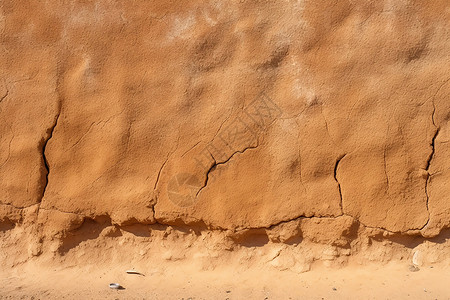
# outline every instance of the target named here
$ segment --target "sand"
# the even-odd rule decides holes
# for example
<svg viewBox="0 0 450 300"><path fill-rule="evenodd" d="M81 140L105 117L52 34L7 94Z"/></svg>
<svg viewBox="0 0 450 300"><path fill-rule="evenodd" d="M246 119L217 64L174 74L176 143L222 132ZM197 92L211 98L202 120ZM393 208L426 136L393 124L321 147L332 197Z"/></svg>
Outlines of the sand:
<svg viewBox="0 0 450 300"><path fill-rule="evenodd" d="M132 266L118 265L62 268L60 267L50 268L43 266L30 266L16 269L13 273L0 273L2 289L0 299L163 299L337 299L450 299L449 272L439 268L423 268L416 272L410 272L406 264L391 263L384 265L350 266L343 269L331 269L318 267L306 273L298 274L287 271L262 271L257 269L236 271L235 266L211 271L196 272L187 264L176 266L168 265L164 267L135 265L135 269L143 272L146 276L130 275L124 272ZM124 288L123 290L111 290L108 285L112 282L120 283Z"/></svg>

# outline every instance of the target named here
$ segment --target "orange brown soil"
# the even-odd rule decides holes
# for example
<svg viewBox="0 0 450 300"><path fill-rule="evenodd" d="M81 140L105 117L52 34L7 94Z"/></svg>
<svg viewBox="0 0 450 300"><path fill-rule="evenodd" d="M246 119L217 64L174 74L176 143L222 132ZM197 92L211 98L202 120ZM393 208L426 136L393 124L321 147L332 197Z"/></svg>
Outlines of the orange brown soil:
<svg viewBox="0 0 450 300"><path fill-rule="evenodd" d="M69 279L93 264L116 270L111 261L144 263L144 269L177 267L198 270L198 278L237 267L279 276L308 272L321 275L314 269L393 264L401 269L412 264L442 279L450 266L450 96L450 2L442 0L425 3L415 0L351 1L272 0L210 1L21 1L5 0L0 2L0 256L5 276L7 285L18 286L14 278L31 278L40 269L43 274L56 267ZM39 291L23 289L25 295Z"/></svg>

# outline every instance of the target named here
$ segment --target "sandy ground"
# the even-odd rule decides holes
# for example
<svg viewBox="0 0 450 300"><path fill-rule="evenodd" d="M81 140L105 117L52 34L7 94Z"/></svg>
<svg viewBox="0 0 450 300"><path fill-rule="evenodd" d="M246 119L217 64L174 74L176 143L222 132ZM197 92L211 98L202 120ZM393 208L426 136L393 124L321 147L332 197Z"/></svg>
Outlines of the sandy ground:
<svg viewBox="0 0 450 300"><path fill-rule="evenodd" d="M144 269L133 267L146 275L127 275L125 266L108 267L92 266L80 268L51 269L35 265L23 266L7 272L3 271L0 276L0 299L306 299L450 299L450 271L437 266L421 268L418 272L410 272L407 264L391 263L384 266L350 266L340 269L331 269L319 266L315 267L309 272L298 274L288 271L261 272L251 269L244 272L235 273L234 268L197 272L190 272L188 266L163 268L159 267ZM125 289L119 290L112 290L107 286L112 282L120 283Z"/></svg>

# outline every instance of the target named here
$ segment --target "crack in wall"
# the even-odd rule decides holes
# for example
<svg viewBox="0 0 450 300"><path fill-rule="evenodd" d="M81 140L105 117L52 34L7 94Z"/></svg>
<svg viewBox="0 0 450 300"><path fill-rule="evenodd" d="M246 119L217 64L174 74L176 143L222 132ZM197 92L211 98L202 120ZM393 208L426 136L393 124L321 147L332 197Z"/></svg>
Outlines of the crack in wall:
<svg viewBox="0 0 450 300"><path fill-rule="evenodd" d="M336 162L334 168L334 178L337 184L338 184L338 188L340 200L340 206L342 214L344 213L343 208L343 198L342 194L341 185L337 177L337 172L339 165L341 161L346 155L346 154L342 155L336 160Z"/></svg>
<svg viewBox="0 0 450 300"><path fill-rule="evenodd" d="M0 103L5 99L7 98L9 94L9 90L7 88L5 95L0 98Z"/></svg>
<svg viewBox="0 0 450 300"><path fill-rule="evenodd" d="M440 128L438 127L435 132L433 136L430 144L431 148L431 152L427 159L426 163L426 167L425 170L428 171L429 171L430 165L435 153L435 141L440 131Z"/></svg>
<svg viewBox="0 0 450 300"><path fill-rule="evenodd" d="M399 231L391 231L383 227L379 227L371 226L365 224L355 217L344 213L340 215L336 216L309 216L301 215L287 220L283 220L266 226L252 227L248 227L236 228L235 231L246 230L270 229L272 229L277 226L291 222L296 221L303 219L337 219L343 217L349 217L353 219L357 223L362 226L366 228L380 230L384 231L390 234L409 234L417 232L415 229L410 229L403 232Z"/></svg>
<svg viewBox="0 0 450 300"><path fill-rule="evenodd" d="M435 116L436 108L434 101L434 97L433 99L432 104L433 105L433 109L431 119L434 126L436 126L435 120Z"/></svg>
<svg viewBox="0 0 450 300"><path fill-rule="evenodd" d="M356 218L352 216L345 214L335 216L308 216L302 215L275 223L264 226L248 227L235 227L232 231L236 232L246 230L251 230L272 229L282 224L286 224L287 223L304 219L337 219L343 217L349 217L362 226L366 228L373 229L381 230L386 232L390 234L402 234L409 235L416 232L416 230L412 229L401 232L391 231L383 227L368 226ZM47 211L56 211L60 213L82 216L84 218L93 218L93 216L86 215L81 213L65 211L53 207L47 208L39 208ZM161 222L154 217L154 223L144 225L150 225L173 226L182 228L186 227L190 228L192 223L187 223L175 225L168 223ZM229 231L231 229L226 227L216 226L205 226L205 230ZM16 207L10 204L0 204L6 206L10 206L17 209L25 209L40 204L34 204L29 206L23 207ZM201 219L197 219L197 223L204 223ZM129 225L138 224L143 224L138 222L129 224ZM155 213L154 207L150 207L154 211ZM122 227L121 226L116 224L116 226Z"/></svg>
<svg viewBox="0 0 450 300"><path fill-rule="evenodd" d="M11 156L11 147L12 141L13 141L15 137L14 134L13 134L8 144L8 153L7 157L3 163L1 165L0 163L0 167L3 167L9 160Z"/></svg>
<svg viewBox="0 0 450 300"><path fill-rule="evenodd" d="M214 161L212 165L211 165L207 171L205 177L206 175L205 180L201 188L197 191L196 196L197 198L199 194L207 185L209 180L209 175L217 166L217 162L214 157L213 157L211 153L209 153Z"/></svg>
<svg viewBox="0 0 450 300"><path fill-rule="evenodd" d="M433 109L431 117L432 124L437 128L431 140L430 147L431 145L431 150L430 154L427 159L426 163L425 170L428 174L425 181L425 185L424 190L426 198L426 205L428 216L428 218L424 225L419 229L422 230L429 224L431 217L429 209L429 200L428 185L431 179L431 174L429 173L429 169L431 165L431 162L434 157L436 149L435 148L435 142L438 135L440 131L440 126L437 125L435 119L436 110L435 99L436 96L439 92L450 80L450 78L442 83L431 98L432 100Z"/></svg>
<svg viewBox="0 0 450 300"><path fill-rule="evenodd" d="M217 162L217 161L211 153L209 153L214 161L207 171L205 176L205 180L203 186L197 191L196 196L197 198L199 194L207 185L209 180L209 177L210 173L214 171L219 165L223 165L229 162L234 156L235 155L239 153L242 154L246 151L250 149L254 149L258 147L260 145L258 144L255 146L251 146L247 147L242 150L235 151L230 157L225 160L221 162Z"/></svg>
<svg viewBox="0 0 450 300"><path fill-rule="evenodd" d="M433 136L430 144L431 148L431 152L427 159L426 163L425 170L428 174L425 183L424 191L426 196L426 203L428 218L424 225L419 229L422 230L429 224L431 217L429 209L429 200L428 185L431 179L431 174L429 173L429 169L431 165L431 162L434 157L436 149L435 148L435 142L438 135L440 131L440 126L437 125L435 119L436 110L435 99L436 96L439 92L450 80L450 78L442 83L431 98L432 100L433 109L431 117L432 124L437 128Z"/></svg>
<svg viewBox="0 0 450 300"><path fill-rule="evenodd" d="M431 176L429 172L429 167L430 169L432 159L434 158L435 152L435 141L440 131L440 130L439 126L437 128L434 135L433 136L430 144L431 148L431 152L427 159L425 169L428 174L425 183L424 191L426 196L426 205L428 216L428 218L426 222L420 229L421 230L425 228L428 224L431 218L429 208L429 202L428 185L431 179Z"/></svg>
<svg viewBox="0 0 450 300"><path fill-rule="evenodd" d="M40 203L36 203L26 206L16 206L10 203L0 203L0 206L6 206L10 207L14 209L22 210L25 209L38 205Z"/></svg>
<svg viewBox="0 0 450 300"><path fill-rule="evenodd" d="M211 139L211 143L217 136L221 130L223 126L230 118L233 114L234 109L231 109L230 113L229 114L221 123L221 124L215 134L212 140Z"/></svg>
<svg viewBox="0 0 450 300"><path fill-rule="evenodd" d="M383 155L384 172L386 180L386 193L388 193L390 186L389 178L387 170L387 166L386 153L386 145L384 146Z"/></svg>
<svg viewBox="0 0 450 300"><path fill-rule="evenodd" d="M200 141L197 142L182 154L181 157L182 158L193 149L199 144L202 142Z"/></svg>
<svg viewBox="0 0 450 300"><path fill-rule="evenodd" d="M434 157L436 149L435 148L435 141L440 131L440 126L437 125L435 120L436 110L435 99L440 90L450 81L450 77L442 83L436 91L431 98L433 108L431 116L431 120L433 125L436 129L436 130L433 136L430 144L431 148L431 152L427 159L426 163L425 170L428 174L425 183L424 191L426 196L426 203L428 218L426 222L419 230L422 230L429 224L431 217L429 209L429 202L428 185L431 179L431 175L429 172L429 167L430 169L431 162Z"/></svg>
<svg viewBox="0 0 450 300"><path fill-rule="evenodd" d="M41 207L40 210L51 211L55 211L66 214L77 215L86 218L91 218L90 216L83 214L74 212L70 212L61 210L54 207L47 208Z"/></svg>
<svg viewBox="0 0 450 300"><path fill-rule="evenodd" d="M436 96L440 91L450 80L450 78L449 78L443 82L439 87L431 98L433 107L432 116L431 115L433 125L437 127L435 120L435 114L436 110L435 101L434 101Z"/></svg>
<svg viewBox="0 0 450 300"><path fill-rule="evenodd" d="M63 92L61 87L63 80L64 71L61 64L59 59L58 61L55 77L56 78L55 82L56 104L56 115L54 116L54 120L51 126L46 130L47 136L43 140L41 151L42 158L45 170L45 174L41 175L45 177L45 181L40 198L38 201L37 212L36 214L38 218L42 202L45 196L46 191L49 183L50 164L47 158L46 152L47 146L49 142L52 138L56 127L58 123L62 110L63 96ZM31 79L37 76L37 72Z"/></svg>
<svg viewBox="0 0 450 300"><path fill-rule="evenodd" d="M387 169L387 159L386 157L387 153L387 149L388 139L390 132L390 122L388 122L387 127L386 135L385 137L383 151L383 167L386 181L386 185L385 192L387 194L389 193L390 185L389 177Z"/></svg>
<svg viewBox="0 0 450 300"><path fill-rule="evenodd" d="M333 138L330 133L329 129L328 122L323 112L323 106L322 104L320 105L321 115L323 119L325 124L325 128L328 136L333 144L336 146L336 144Z"/></svg>
<svg viewBox="0 0 450 300"><path fill-rule="evenodd" d="M160 179L161 174L165 166L170 158L170 156L174 153L175 153L179 146L180 137L179 139L178 137L177 143L174 150L170 151L167 155L165 160L162 164L158 172L156 180L154 186L154 190L156 190L158 184Z"/></svg>
<svg viewBox="0 0 450 300"><path fill-rule="evenodd" d="M41 203L45 195L46 190L49 182L48 177L50 173L50 165L45 152L46 152L46 148L48 144L48 143L53 136L54 131L58 123L61 111L59 108L58 114L57 114L53 123L47 131L47 136L44 140L42 148L42 155L44 166L46 170L44 187L40 198L39 203Z"/></svg>
<svg viewBox="0 0 450 300"><path fill-rule="evenodd" d="M154 185L154 189L155 191L158 184L162 170L163 170L168 160L170 155L168 155L163 163L160 168L158 172L156 180Z"/></svg>
<svg viewBox="0 0 450 300"><path fill-rule="evenodd" d="M69 149L69 150L73 148L81 142L89 133L93 127L94 126L101 125L99 124L103 123L102 128L111 120L116 117L122 114L125 110L124 108L122 111L109 117L108 119L91 123L88 129L85 133L83 133L81 137L74 143L72 145Z"/></svg>

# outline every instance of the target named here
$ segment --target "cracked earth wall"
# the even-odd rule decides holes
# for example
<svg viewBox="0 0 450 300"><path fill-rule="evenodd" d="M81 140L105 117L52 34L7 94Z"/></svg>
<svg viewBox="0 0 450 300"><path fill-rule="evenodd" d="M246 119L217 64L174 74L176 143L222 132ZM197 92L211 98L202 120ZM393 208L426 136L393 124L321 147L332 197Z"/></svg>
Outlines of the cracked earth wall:
<svg viewBox="0 0 450 300"><path fill-rule="evenodd" d="M25 256L38 256L53 249L46 241L57 241L56 249L74 248L86 240L135 227L164 231L195 232L195 236L212 232L233 245L280 244L327 245L353 249L347 255L365 250L360 241L378 240L402 245L435 244L445 250L450 228L450 159L450 96L450 4L444 0L424 4L418 1L249 1L73 1L66 3L7 1L0 2L0 119L0 233L6 248L21 240L28 249ZM83 225L95 231L106 229L104 235L83 233ZM79 235L78 243L66 242Z"/></svg>

